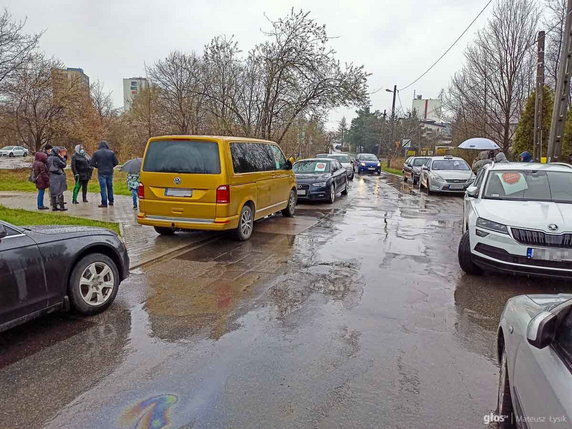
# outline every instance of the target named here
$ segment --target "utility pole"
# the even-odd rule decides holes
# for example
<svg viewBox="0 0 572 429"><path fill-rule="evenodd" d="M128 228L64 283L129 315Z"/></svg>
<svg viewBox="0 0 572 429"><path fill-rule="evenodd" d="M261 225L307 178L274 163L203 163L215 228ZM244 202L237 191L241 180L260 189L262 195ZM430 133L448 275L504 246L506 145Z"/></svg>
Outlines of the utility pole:
<svg viewBox="0 0 572 429"><path fill-rule="evenodd" d="M568 0L566 18L559 64L555 97L548 147L548 162L559 162L562 148L562 141L570 93L570 77L572 65L572 0Z"/></svg>
<svg viewBox="0 0 572 429"><path fill-rule="evenodd" d="M543 102L544 80L545 75L544 72L545 31L539 31L537 40L538 46L537 75L536 78L535 106L534 126L533 143L533 159L538 162L541 160L542 156L543 122Z"/></svg>
<svg viewBox="0 0 572 429"><path fill-rule="evenodd" d="M394 143L395 119L395 109L397 90L397 85L394 85L393 91L388 89L385 90L388 92L392 92L393 94L392 106L391 117L391 128L390 147L390 151L388 155L388 167L391 160L391 155L393 150Z"/></svg>

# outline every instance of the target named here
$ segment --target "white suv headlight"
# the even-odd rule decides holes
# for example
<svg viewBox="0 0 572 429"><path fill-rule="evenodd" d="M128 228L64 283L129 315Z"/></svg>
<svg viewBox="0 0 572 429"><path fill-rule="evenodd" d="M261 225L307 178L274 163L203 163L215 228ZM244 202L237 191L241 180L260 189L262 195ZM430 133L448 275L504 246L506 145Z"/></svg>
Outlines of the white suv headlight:
<svg viewBox="0 0 572 429"><path fill-rule="evenodd" d="M500 233L509 235L508 234L508 228L506 225L479 217L476 222L476 226L481 228L486 229Z"/></svg>
<svg viewBox="0 0 572 429"><path fill-rule="evenodd" d="M431 171L430 176L431 178L436 180L439 181L443 182L445 181L438 173L432 172Z"/></svg>

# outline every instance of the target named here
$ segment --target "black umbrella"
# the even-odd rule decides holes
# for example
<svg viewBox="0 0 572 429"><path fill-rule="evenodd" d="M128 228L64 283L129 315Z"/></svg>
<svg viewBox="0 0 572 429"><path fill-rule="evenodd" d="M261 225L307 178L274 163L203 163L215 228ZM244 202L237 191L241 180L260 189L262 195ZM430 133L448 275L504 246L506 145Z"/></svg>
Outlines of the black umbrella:
<svg viewBox="0 0 572 429"><path fill-rule="evenodd" d="M142 158L135 158L128 161L120 167L120 170L129 174L139 174L142 164Z"/></svg>

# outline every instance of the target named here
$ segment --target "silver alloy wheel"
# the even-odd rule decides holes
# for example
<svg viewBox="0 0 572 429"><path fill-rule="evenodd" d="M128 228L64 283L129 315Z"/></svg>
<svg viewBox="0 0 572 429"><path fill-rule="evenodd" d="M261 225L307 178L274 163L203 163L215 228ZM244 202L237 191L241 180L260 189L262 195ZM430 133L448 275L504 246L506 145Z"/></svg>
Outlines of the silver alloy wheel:
<svg viewBox="0 0 572 429"><path fill-rule="evenodd" d="M99 262L94 262L87 266L80 277L79 291L82 298L88 305L99 306L106 302L111 296L115 286L115 277L112 268L104 262L98 261Z"/></svg>
<svg viewBox="0 0 572 429"><path fill-rule="evenodd" d="M335 188L333 184L331 186L331 195L330 199L332 203L335 201Z"/></svg>
<svg viewBox="0 0 572 429"><path fill-rule="evenodd" d="M294 191L291 191L290 195L289 204L288 202L289 207L289 211L293 214L295 212L296 202L296 195Z"/></svg>
<svg viewBox="0 0 572 429"><path fill-rule="evenodd" d="M249 237L251 233L253 228L252 221L252 214L251 210L244 210L242 213L240 221L240 226L241 232L244 237Z"/></svg>

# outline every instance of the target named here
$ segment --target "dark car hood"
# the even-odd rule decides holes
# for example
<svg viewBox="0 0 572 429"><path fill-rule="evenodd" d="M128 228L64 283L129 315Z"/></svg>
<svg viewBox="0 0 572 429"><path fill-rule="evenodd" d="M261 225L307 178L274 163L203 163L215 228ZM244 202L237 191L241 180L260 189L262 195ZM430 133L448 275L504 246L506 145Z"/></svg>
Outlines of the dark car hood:
<svg viewBox="0 0 572 429"><path fill-rule="evenodd" d="M332 175L328 173L326 174L297 174L295 175L297 183L298 182L310 182L323 181L327 181L331 176Z"/></svg>
<svg viewBox="0 0 572 429"><path fill-rule="evenodd" d="M63 239L75 238L88 236L105 235L115 235L114 232L104 228L97 227L75 226L70 226L66 225L62 226L56 225L35 225L33 226L29 226L23 227L28 235L33 238L37 242L44 242L55 241Z"/></svg>

